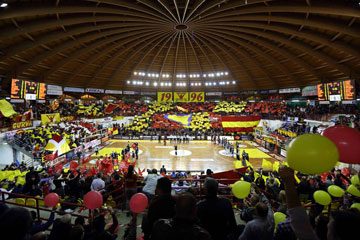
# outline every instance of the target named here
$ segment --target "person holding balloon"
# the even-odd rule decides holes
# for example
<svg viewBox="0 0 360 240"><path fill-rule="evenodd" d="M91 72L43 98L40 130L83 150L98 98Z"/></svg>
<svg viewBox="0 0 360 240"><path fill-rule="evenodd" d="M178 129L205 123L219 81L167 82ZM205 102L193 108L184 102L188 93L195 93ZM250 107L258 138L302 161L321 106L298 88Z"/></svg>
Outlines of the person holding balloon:
<svg viewBox="0 0 360 240"><path fill-rule="evenodd" d="M295 186L294 170L286 166L282 166L279 170L279 174L284 184L286 194L288 209L288 213L291 220L291 226L299 240L317 240L319 239L316 234L310 223L309 218L304 207L300 203ZM330 240L342 240L353 239L353 237L358 235L358 224L360 221L360 212L356 209L350 209L352 210L337 211L332 213L328 226L327 239ZM331 197L325 192L320 190L314 193L314 199L320 204L328 205L331 201Z"/></svg>

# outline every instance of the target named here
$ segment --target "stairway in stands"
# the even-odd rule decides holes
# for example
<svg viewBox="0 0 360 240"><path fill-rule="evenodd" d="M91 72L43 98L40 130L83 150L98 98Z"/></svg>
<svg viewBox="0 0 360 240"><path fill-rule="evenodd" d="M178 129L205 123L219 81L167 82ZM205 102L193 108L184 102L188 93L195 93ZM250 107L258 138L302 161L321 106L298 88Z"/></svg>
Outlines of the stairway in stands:
<svg viewBox="0 0 360 240"><path fill-rule="evenodd" d="M26 148L20 146L24 146L24 145L21 141L17 139L12 139L14 140L8 140L7 142L10 146L18 151L23 153L25 155L29 157L29 158L25 160L25 163L27 167L35 167L39 165L40 165L41 160L41 158L39 162L39 159L34 157L33 154L26 150L24 149Z"/></svg>

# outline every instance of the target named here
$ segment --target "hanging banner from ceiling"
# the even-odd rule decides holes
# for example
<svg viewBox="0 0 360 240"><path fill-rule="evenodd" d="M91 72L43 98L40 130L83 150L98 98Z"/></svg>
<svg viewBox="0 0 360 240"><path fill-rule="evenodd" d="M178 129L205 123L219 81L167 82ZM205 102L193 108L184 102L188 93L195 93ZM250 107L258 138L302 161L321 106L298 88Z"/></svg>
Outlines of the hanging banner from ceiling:
<svg viewBox="0 0 360 240"><path fill-rule="evenodd" d="M189 101L192 102L204 102L205 98L205 93L203 92L190 92L189 97Z"/></svg>
<svg viewBox="0 0 360 240"><path fill-rule="evenodd" d="M188 102L189 98L189 93L187 92L174 92L174 102Z"/></svg>
<svg viewBox="0 0 360 240"><path fill-rule="evenodd" d="M157 101L160 102L172 102L173 100L173 93L171 92L158 92L157 95Z"/></svg>

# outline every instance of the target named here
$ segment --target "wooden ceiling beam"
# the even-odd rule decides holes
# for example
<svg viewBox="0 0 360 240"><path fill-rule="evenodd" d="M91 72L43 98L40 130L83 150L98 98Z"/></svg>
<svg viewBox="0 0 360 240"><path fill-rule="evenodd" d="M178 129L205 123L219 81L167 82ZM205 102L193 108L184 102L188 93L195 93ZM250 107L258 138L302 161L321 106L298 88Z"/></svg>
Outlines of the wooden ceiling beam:
<svg viewBox="0 0 360 240"><path fill-rule="evenodd" d="M161 67L159 72L159 76L158 81L159 82L162 77L163 70L166 63L166 61L170 51L171 51L172 46L175 41L175 39L179 39L180 32L176 32L175 36L173 36L168 48L162 62Z"/></svg>
<svg viewBox="0 0 360 240"><path fill-rule="evenodd" d="M0 19L7 19L21 17L39 16L43 15L56 14L69 14L78 13L76 14L85 13L98 13L111 14L123 16L129 16L138 17L160 22L166 23L167 20L158 15L149 15L148 11L139 12L139 8L134 8L131 10L127 8L125 10L121 8L113 6L111 7L104 7L73 5L56 7L43 5L37 6L34 4L30 7L21 7L21 5L17 6L19 7L4 9L0 9ZM146 0L141 0L142 3ZM134 5L138 7L140 5Z"/></svg>
<svg viewBox="0 0 360 240"><path fill-rule="evenodd" d="M140 47L136 50L132 52L130 52L126 58L119 64L118 65L111 75L111 76L108 81L104 84L104 88L107 88L110 84L116 80L119 73L123 70L122 67L131 59L135 56L137 56L137 52L148 46L150 47L141 55L140 60L139 60L133 68L132 66L131 75L136 68L139 64L139 63L143 61L143 60L154 48L156 46L166 39L166 38L169 34L170 33L166 33L161 36ZM154 41L157 40L156 42Z"/></svg>
<svg viewBox="0 0 360 240"><path fill-rule="evenodd" d="M214 34L218 34L218 36L224 36L231 35L234 37L244 39L248 41L252 41L279 54L281 54L283 58L287 59L294 62L305 70L311 74L320 82L322 78L319 73L314 70L313 67L306 62L299 58L291 52L285 49L286 48L281 48L270 42L266 39L258 38L255 36L249 35L242 33L237 33L226 31L222 31L218 32L213 32Z"/></svg>
<svg viewBox="0 0 360 240"><path fill-rule="evenodd" d="M138 36L135 36L127 39L121 42L119 45L115 44L110 44L107 48L103 49L96 54L89 57L87 61L82 64L81 64L75 68L75 73L74 71L70 77L66 80L65 85L72 81L78 74L89 66L91 66L100 59L104 56L105 56L109 59L116 59L121 56L121 54L127 52L121 47L126 46L126 49L131 49L137 45L142 43L153 38L153 32L149 33L144 33L142 36L140 41L138 41ZM109 55L110 52L116 50L114 49L118 49L116 52L111 55ZM127 45L126 44L130 43L131 41L131 44ZM99 68L98 64L96 67Z"/></svg>
<svg viewBox="0 0 360 240"><path fill-rule="evenodd" d="M221 26L229 26L236 31L247 32L252 31L252 35L254 31L260 32L257 29L263 30L264 29L279 33L278 36L285 34L294 35L298 37L307 39L311 41L316 42L319 44L323 44L333 49L338 51L339 49L342 51L360 58L360 52L354 47L350 47L348 43L346 43L339 41L335 42L331 42L329 38L321 34L310 31L304 30L300 32L293 28L280 26L276 25L271 25L256 23L244 23L240 22L235 25L233 24L221 23L223 24L215 24L206 27L215 27L221 28ZM260 36L259 33L254 33ZM271 33L266 33L269 34Z"/></svg>
<svg viewBox="0 0 360 240"><path fill-rule="evenodd" d="M147 30L135 31L121 35L115 35L114 37L106 38L100 41L96 41L92 43L88 46L84 46L84 48L81 48L71 53L71 55L61 60L56 62L56 64L52 66L51 70L47 71L46 72L42 74L44 79L48 78L48 77L66 64L86 53L87 53L95 49L97 49L108 44L111 44L113 48L115 47L119 47L125 44L129 39L134 40L138 39L143 36L141 35L143 34L145 35L150 33L154 31L154 30L149 29ZM121 40L118 44L117 40L118 41Z"/></svg>
<svg viewBox="0 0 360 240"><path fill-rule="evenodd" d="M348 27L346 22L324 17L314 16L308 19L304 19L303 17L293 16L261 15L243 15L239 16L226 17L219 19L215 20L211 20L200 22L193 25L203 26L215 24L222 24L228 22L235 24L240 23L247 23L246 20L250 23L261 21L265 22L277 22L287 24L308 26L336 32L340 32L347 35L355 37L360 38L360 28Z"/></svg>
<svg viewBox="0 0 360 240"><path fill-rule="evenodd" d="M350 7L345 5L337 4L333 4L327 1L318 1L310 7L305 4L294 3L293 1L272 1L273 5L265 6L259 0L259 4L254 4L246 6L242 6L244 5L242 1L235 1L231 4L224 4L223 7L214 10L202 15L201 21L208 21L212 19L219 19L232 16L249 14L266 13L270 12L275 13L303 13L324 14L341 16L354 17L360 18L360 13L358 9ZM200 20L194 19L193 22L196 22Z"/></svg>
<svg viewBox="0 0 360 240"><path fill-rule="evenodd" d="M114 22L118 22L118 24L127 24L124 26L129 26L129 24L137 25L137 26L141 25L146 26L154 26L163 27L163 25L155 21L153 22L146 21L142 22L144 20L140 18L119 17L109 16L97 16L93 17L68 17L60 20L52 19L37 21L30 21L26 24L22 25L21 29L14 31L14 28L7 27L0 29L1 34L0 36L0 40L3 40L21 35L21 34L30 33L38 31L42 31L47 29L59 27L64 26L81 24L97 22L110 22L111 25Z"/></svg>
<svg viewBox="0 0 360 240"><path fill-rule="evenodd" d="M112 73L118 72L123 69L122 68L128 61L129 59L133 57L140 51L151 43L165 35L167 33L163 33L159 34L156 34L155 37L151 38L150 39L144 38L137 42L137 44L133 44L129 45L127 50L123 52L119 50L109 58L106 60L102 62L101 66L94 71L93 71L91 75L92 77L84 83L84 85L89 86L107 66L111 64L127 52L130 51L123 59L123 61L115 66L117 67L112 70ZM145 41L149 40L149 42ZM137 47L134 49L132 48Z"/></svg>
<svg viewBox="0 0 360 240"><path fill-rule="evenodd" d="M120 29L105 31L101 33L94 33L79 37L76 41L70 40L64 42L60 44L55 47L50 51L42 52L44 53L39 54L31 59L28 64L22 65L17 67L17 73L20 74L27 70L27 69L31 68L40 62L58 53L71 48L79 45L82 43L91 41L102 38L106 36L109 36L119 34L121 38L123 33L135 31L139 30L139 28L128 28L126 29Z"/></svg>

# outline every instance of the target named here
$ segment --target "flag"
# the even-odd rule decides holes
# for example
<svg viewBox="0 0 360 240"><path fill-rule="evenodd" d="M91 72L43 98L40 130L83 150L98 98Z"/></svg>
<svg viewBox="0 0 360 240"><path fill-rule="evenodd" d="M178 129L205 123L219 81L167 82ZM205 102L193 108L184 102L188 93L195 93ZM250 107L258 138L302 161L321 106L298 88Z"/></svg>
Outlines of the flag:
<svg viewBox="0 0 360 240"><path fill-rule="evenodd" d="M0 100L0 111L3 116L8 118L13 116L13 115L17 114L14 110L12 106L9 102L4 99Z"/></svg>
<svg viewBox="0 0 360 240"><path fill-rule="evenodd" d="M118 107L120 106L117 104L113 104L111 103L109 104L108 105L104 111L104 114L110 114Z"/></svg>
<svg viewBox="0 0 360 240"><path fill-rule="evenodd" d="M59 104L57 100L55 100L51 103L50 107L52 110L56 110L59 106Z"/></svg>
<svg viewBox="0 0 360 240"><path fill-rule="evenodd" d="M71 150L70 149L69 145L65 142L67 141L58 135L54 134L47 144L45 148L46 150L56 152L57 150L57 154L60 155L61 155Z"/></svg>
<svg viewBox="0 0 360 240"><path fill-rule="evenodd" d="M190 123L192 118L192 114L167 114L166 113L165 118L171 121L173 121L181 124L186 126L190 126Z"/></svg>
<svg viewBox="0 0 360 240"><path fill-rule="evenodd" d="M265 159L263 159L262 162L262 168L272 168L273 166L273 164L271 163L272 162Z"/></svg>
<svg viewBox="0 0 360 240"><path fill-rule="evenodd" d="M223 126L225 132L252 132L254 127L256 127L259 123L262 117L258 116L222 116L222 128Z"/></svg>
<svg viewBox="0 0 360 240"><path fill-rule="evenodd" d="M185 112L186 112L187 114L188 110L182 107L178 106L176 106L176 109L180 111Z"/></svg>
<svg viewBox="0 0 360 240"><path fill-rule="evenodd" d="M279 161L275 161L273 165L273 171L277 171L278 172L279 171L280 163Z"/></svg>
<svg viewBox="0 0 360 240"><path fill-rule="evenodd" d="M43 125L46 125L48 123L56 123L60 122L60 115L59 113L56 113L52 114L41 114L41 121Z"/></svg>

